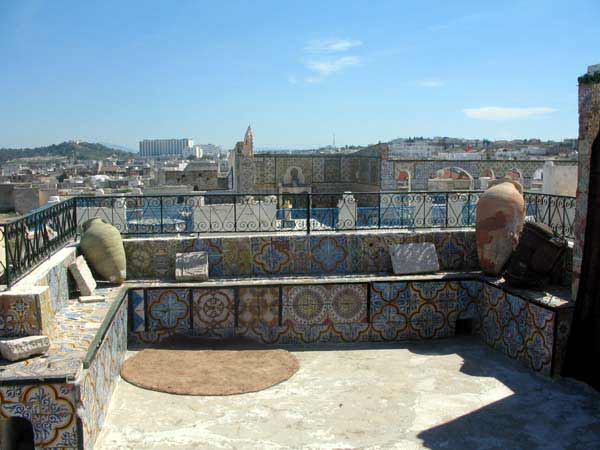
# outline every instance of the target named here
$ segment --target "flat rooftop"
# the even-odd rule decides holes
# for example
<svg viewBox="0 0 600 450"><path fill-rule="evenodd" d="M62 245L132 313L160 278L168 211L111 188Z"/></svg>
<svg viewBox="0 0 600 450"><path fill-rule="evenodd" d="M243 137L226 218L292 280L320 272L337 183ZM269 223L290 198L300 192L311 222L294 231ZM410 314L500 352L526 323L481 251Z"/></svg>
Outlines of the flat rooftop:
<svg viewBox="0 0 600 450"><path fill-rule="evenodd" d="M131 449L341 449L541 449L585 449L600 448L600 395L587 386L569 379L554 380L537 375L488 347L477 338L462 337L443 340L381 344L289 347L300 361L300 370L288 381L257 393L222 397L178 396L141 389L119 379L103 429L94 450Z"/></svg>

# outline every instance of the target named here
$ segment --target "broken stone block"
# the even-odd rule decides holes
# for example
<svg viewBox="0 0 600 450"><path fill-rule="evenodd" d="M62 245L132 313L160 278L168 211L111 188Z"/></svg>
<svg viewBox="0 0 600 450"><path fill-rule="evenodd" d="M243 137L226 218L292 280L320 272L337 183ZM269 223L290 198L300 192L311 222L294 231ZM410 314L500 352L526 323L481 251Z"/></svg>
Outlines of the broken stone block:
<svg viewBox="0 0 600 450"><path fill-rule="evenodd" d="M50 343L48 336L28 336L25 337L0 340L0 353L2 357L10 361L15 361L24 359L45 353L49 349Z"/></svg>
<svg viewBox="0 0 600 450"><path fill-rule="evenodd" d="M83 296L90 296L94 294L97 285L88 265L83 256L79 256L73 263L69 265L69 269L75 280L79 290Z"/></svg>
<svg viewBox="0 0 600 450"><path fill-rule="evenodd" d="M208 263L208 256L206 252L191 252L187 253L176 253L175 275L176 281L204 281L208 279L209 270Z"/></svg>
<svg viewBox="0 0 600 450"><path fill-rule="evenodd" d="M434 243L410 243L408 244L401 244L390 246L390 255L392 260L393 270L395 275L435 272L439 270L439 263Z"/></svg>
<svg viewBox="0 0 600 450"><path fill-rule="evenodd" d="M81 303L85 303L104 302L106 298L106 297L102 295L92 295L88 296L80 296L79 298L79 302Z"/></svg>

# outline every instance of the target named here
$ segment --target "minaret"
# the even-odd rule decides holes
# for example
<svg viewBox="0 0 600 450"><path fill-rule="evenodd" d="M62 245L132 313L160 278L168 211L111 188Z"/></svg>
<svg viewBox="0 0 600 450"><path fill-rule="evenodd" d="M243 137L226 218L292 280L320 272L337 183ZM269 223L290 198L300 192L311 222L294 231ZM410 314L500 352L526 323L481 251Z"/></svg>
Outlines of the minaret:
<svg viewBox="0 0 600 450"><path fill-rule="evenodd" d="M251 126L249 125L246 132L243 143L242 148L242 155L246 157L252 157L253 155L253 132Z"/></svg>

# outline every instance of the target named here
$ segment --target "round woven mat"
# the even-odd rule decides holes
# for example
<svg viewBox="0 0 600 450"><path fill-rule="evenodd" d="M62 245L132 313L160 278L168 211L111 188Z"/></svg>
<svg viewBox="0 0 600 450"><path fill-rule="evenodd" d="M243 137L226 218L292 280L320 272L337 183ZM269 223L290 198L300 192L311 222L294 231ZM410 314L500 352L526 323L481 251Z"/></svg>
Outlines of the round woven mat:
<svg viewBox="0 0 600 450"><path fill-rule="evenodd" d="M189 338L175 338L162 343L160 347L144 349L125 361L121 370L122 378L139 387L162 392L185 395L222 396L260 391L288 379L300 368L295 356L283 349L263 349L236 339L216 342Z"/></svg>

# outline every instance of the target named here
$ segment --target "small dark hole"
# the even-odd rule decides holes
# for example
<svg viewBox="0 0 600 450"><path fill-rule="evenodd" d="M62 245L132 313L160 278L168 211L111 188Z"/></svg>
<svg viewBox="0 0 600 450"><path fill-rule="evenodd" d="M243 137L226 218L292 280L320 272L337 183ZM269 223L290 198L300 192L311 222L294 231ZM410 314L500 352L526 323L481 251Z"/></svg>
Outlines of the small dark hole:
<svg viewBox="0 0 600 450"><path fill-rule="evenodd" d="M456 321L455 335L472 335L475 329L475 319L460 319Z"/></svg>
<svg viewBox="0 0 600 450"><path fill-rule="evenodd" d="M13 417L6 419L0 419L0 450L35 450L33 426L29 420L17 417Z"/></svg>

